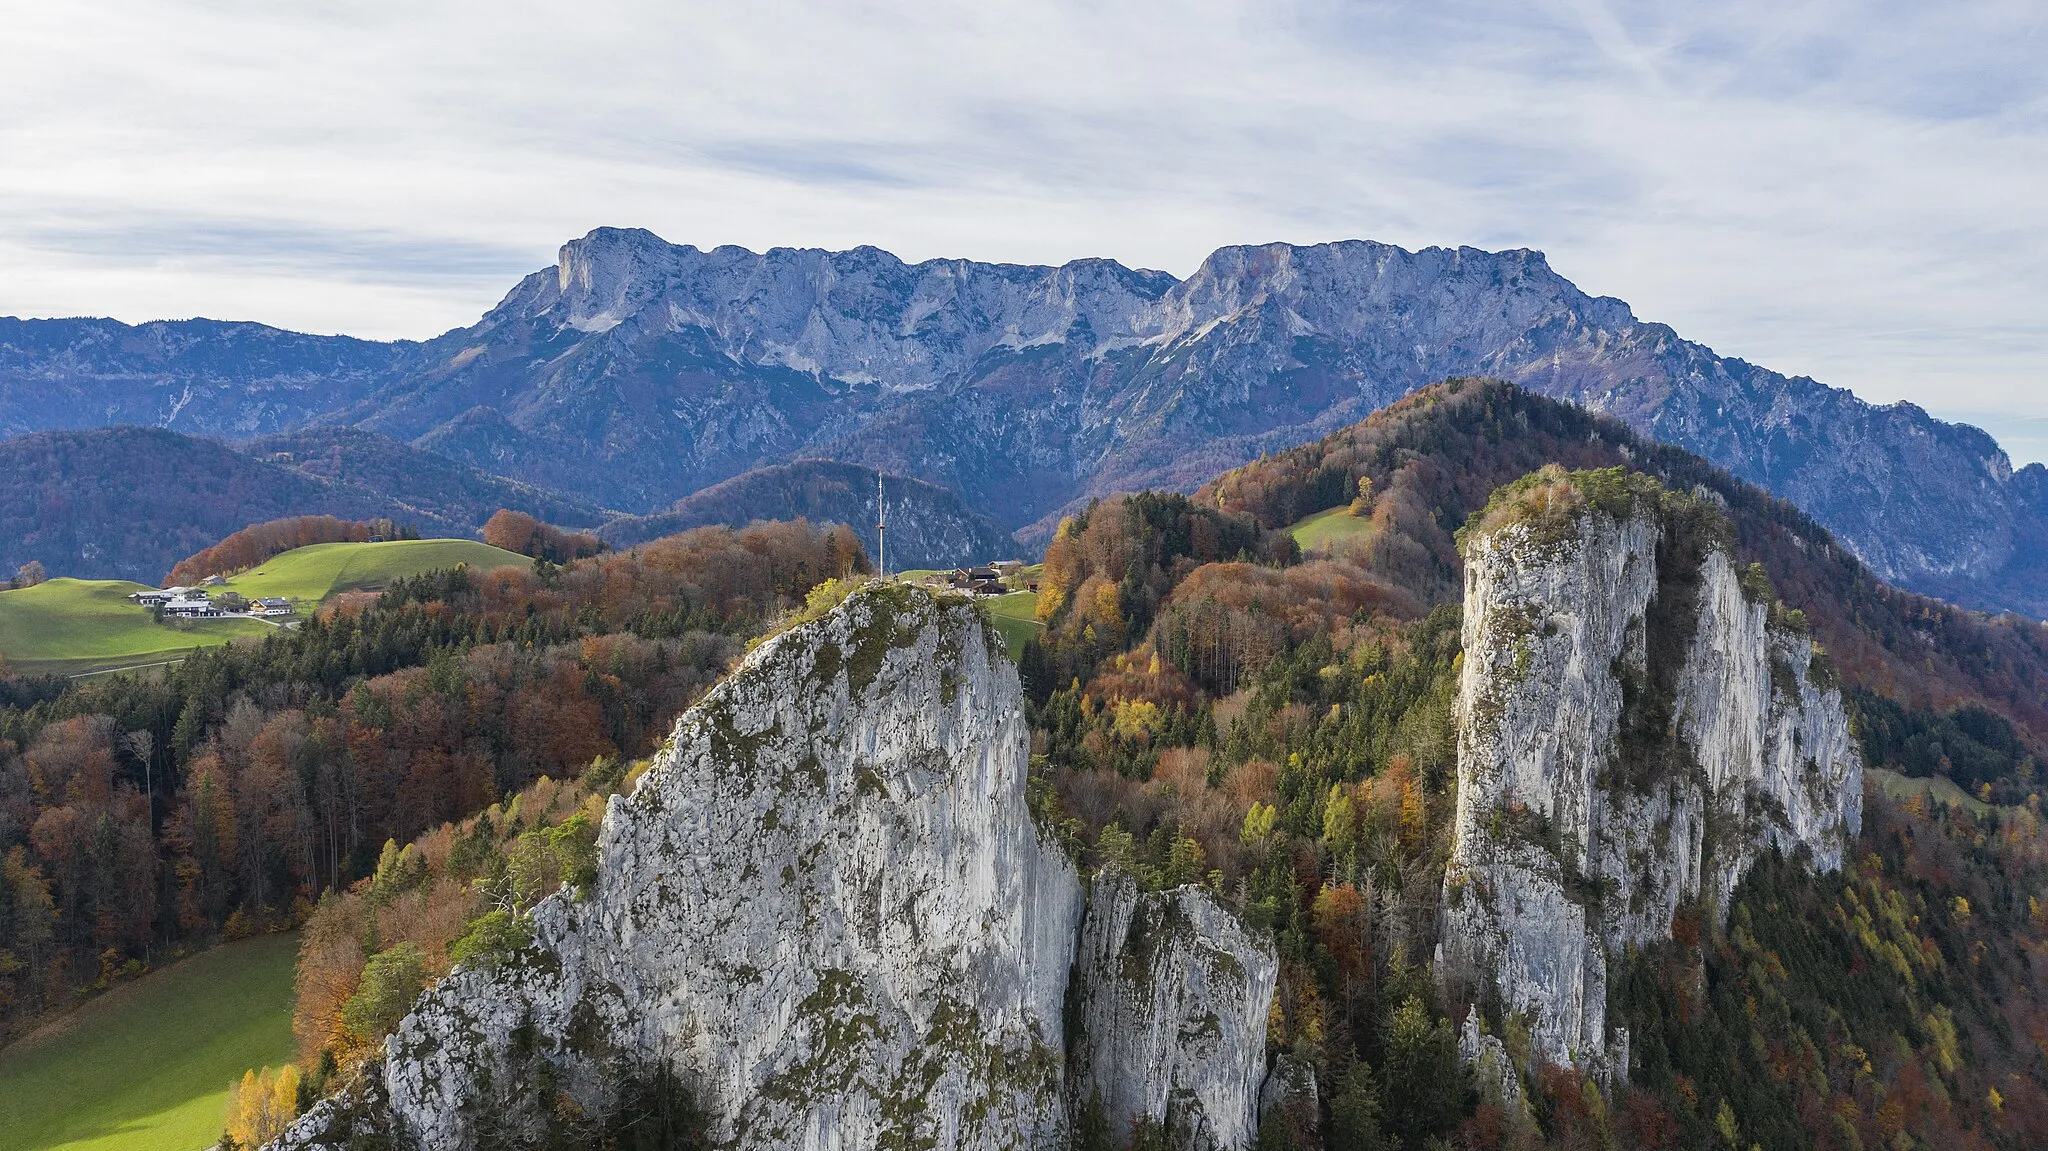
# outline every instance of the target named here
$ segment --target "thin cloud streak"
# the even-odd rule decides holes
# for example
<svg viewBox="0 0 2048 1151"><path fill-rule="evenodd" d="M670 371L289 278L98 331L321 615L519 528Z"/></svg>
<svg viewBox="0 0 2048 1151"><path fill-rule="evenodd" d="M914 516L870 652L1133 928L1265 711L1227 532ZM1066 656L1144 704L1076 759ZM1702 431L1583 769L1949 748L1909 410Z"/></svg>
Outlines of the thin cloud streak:
<svg viewBox="0 0 2048 1151"><path fill-rule="evenodd" d="M1485 4L1238 3L745 5L313 4L126 1L29 9L15 17L16 66L0 84L0 256L14 272L0 289L0 314L232 315L314 330L416 338L471 321L566 239L601 224L646 226L679 243L885 247L908 259L951 256L1040 263L1102 254L1183 275L1222 243L1367 237L1397 243L1543 248L1561 273L1725 353L1935 411L2012 421L2043 414L2048 348L2048 90L2033 3L1668 5L1610 0Z"/></svg>

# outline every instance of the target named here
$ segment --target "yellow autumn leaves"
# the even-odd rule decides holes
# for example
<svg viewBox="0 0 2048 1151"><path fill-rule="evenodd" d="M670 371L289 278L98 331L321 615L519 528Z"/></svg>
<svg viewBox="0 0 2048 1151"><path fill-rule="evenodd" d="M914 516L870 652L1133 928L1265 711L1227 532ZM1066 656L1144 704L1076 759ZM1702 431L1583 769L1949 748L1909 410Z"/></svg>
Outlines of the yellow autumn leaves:
<svg viewBox="0 0 2048 1151"><path fill-rule="evenodd" d="M298 1098L301 1076L297 1066L288 1064L280 1068L245 1071L243 1079L229 1090L225 1130L238 1146L250 1148L259 1147L281 1135L298 1114Z"/></svg>

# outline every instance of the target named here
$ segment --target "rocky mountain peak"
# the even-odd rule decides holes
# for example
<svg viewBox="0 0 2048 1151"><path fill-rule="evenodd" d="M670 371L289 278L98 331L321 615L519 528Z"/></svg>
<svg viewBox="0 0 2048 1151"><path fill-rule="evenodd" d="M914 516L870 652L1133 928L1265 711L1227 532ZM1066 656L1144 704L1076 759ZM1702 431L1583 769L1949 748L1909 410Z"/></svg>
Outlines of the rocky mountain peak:
<svg viewBox="0 0 2048 1151"><path fill-rule="evenodd" d="M607 331L658 297L675 271L679 256L695 253L693 248L673 246L648 230L604 227L562 245L557 260L557 289L567 325L589 333Z"/></svg>
<svg viewBox="0 0 2048 1151"><path fill-rule="evenodd" d="M1734 567L1729 525L1710 501L1666 491L1653 480L1617 469L1568 474L1553 466L1499 492L1468 537L1463 663L1458 700L1458 798L1445 895L1438 975L1485 1012L1495 1033L1514 1016L1547 1061L1627 1074L1627 1035L1608 1027L1607 964L1625 948L1670 939L1674 917L1690 907L1716 923L1757 855L1775 848L1833 870L1861 824L1862 765L1830 670L1805 633L1802 619L1777 602L1761 570Z"/></svg>
<svg viewBox="0 0 2048 1151"><path fill-rule="evenodd" d="M664 1067L694 1094L716 1146L739 1149L919 1146L947 1151L1062 1146L1070 1129L1068 1064L1087 1068L1087 1091L1207 1136L1199 1148L1242 1148L1256 1118L1276 959L1198 887L1140 896L1124 877L1099 883L1084 939L1084 890L1073 863L1038 829L1025 797L1030 745L1017 674L973 605L897 585L870 584L829 613L766 641L686 715L636 789L609 802L593 881L550 897L532 912L532 944L494 963L459 967L426 994L388 1040L381 1071L361 1093L332 1098L301 1119L277 1147L339 1147L365 1129L441 1150L518 1144L559 1128L565 1098L594 1124L616 1111L627 1086ZM1066 1033L1070 979L1082 1019L1118 1024Z"/></svg>

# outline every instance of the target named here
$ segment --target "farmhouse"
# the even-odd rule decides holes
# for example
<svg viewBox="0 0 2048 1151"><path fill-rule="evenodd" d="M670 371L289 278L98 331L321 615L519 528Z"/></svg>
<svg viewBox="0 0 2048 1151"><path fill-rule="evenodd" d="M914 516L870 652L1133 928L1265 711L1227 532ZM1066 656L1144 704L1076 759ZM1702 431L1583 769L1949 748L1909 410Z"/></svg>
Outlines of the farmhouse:
<svg viewBox="0 0 2048 1151"><path fill-rule="evenodd" d="M292 604L288 599L272 597L258 599L252 606L252 613L267 617L292 615L294 610Z"/></svg>
<svg viewBox="0 0 2048 1151"><path fill-rule="evenodd" d="M1002 583L1002 575L995 567L985 565L971 568L956 568L950 573L949 582L954 588L978 595L1001 595L1007 590Z"/></svg>
<svg viewBox="0 0 2048 1151"><path fill-rule="evenodd" d="M167 604L174 600L207 600L208 592L184 586L174 586L161 589L150 589L132 593L127 597L144 607L153 607L159 604Z"/></svg>

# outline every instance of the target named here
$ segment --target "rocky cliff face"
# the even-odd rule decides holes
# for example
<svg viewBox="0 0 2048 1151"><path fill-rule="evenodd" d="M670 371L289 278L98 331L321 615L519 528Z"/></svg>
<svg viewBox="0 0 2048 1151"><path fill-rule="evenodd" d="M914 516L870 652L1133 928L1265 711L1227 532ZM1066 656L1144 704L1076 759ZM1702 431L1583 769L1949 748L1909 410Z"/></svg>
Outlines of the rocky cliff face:
<svg viewBox="0 0 2048 1151"><path fill-rule="evenodd" d="M973 608L898 586L865 590L829 615L767 642L678 723L672 741L631 795L614 796L603 825L598 876L587 891L554 895L534 911L535 945L493 969L458 969L428 992L388 1042L378 1091L311 1112L281 1146L333 1146L341 1110L372 1111L360 1122L436 1150L532 1141L557 1133L564 1110L599 1118L617 1108L623 1083L665 1065L692 1089L719 1146L735 1148L1034 1148L1063 1146L1068 1131L1066 997L1083 915L1083 888L1067 856L1041 838L1024 801L1029 746L1016 674ZM1189 1091L1229 1147L1241 1147L1259 1084L1274 961L1201 894L1191 891L1143 899L1180 909L1192 930L1159 938L1159 976L1210 973L1119 1015L1163 1069L1109 1068L1112 1037L1095 1036L1078 1048L1114 1090L1121 1072ZM1119 976L1085 976L1107 1004ZM1176 1095L1138 1101L1159 1116Z"/></svg>
<svg viewBox="0 0 2048 1151"><path fill-rule="evenodd" d="M1128 1137L1133 1115L1163 1119L1179 1146L1194 1151L1249 1147L1258 1127L1260 1094L1266 1075L1264 1036L1279 966L1268 942L1251 937L1233 918L1195 888L1143 894L1129 875L1106 870L1093 885L1077 956L1068 1041L1073 1054L1068 1083L1071 1110L1100 1105L1121 1144Z"/></svg>
<svg viewBox="0 0 2048 1151"><path fill-rule="evenodd" d="M1730 561L1726 523L1712 506L1630 475L1547 470L1501 497L1468 543L1464 657L1459 699L1458 800L1446 887L1439 974L1473 988L1480 1003L1523 1016L1542 1058L1626 1072L1626 1034L1611 1033L1606 1016L1607 958L1625 946L1669 939L1674 913L1695 903L1716 915L1759 851L1810 852L1814 867L1836 868L1861 819L1861 764L1823 657L1777 606L1760 574L1738 572ZM1468 1033L1468 1055L1488 1046Z"/></svg>

